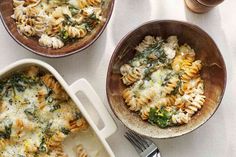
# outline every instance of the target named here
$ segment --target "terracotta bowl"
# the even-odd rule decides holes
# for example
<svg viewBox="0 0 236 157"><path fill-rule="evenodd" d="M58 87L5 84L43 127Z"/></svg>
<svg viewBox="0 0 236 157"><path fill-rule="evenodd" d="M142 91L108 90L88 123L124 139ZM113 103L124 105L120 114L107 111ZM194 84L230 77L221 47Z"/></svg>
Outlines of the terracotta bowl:
<svg viewBox="0 0 236 157"><path fill-rule="evenodd" d="M215 43L209 35L200 28L194 25L185 22L165 20L163 21L154 21L146 23L131 32L122 39L116 48L111 58L108 70L106 84L107 97L111 108L120 121L127 127L135 132L148 137L157 138L168 138L180 136L190 132L196 129L206 122L215 112L219 106L223 96L226 84L226 69L225 64L220 52ZM188 43L196 52L196 58L202 60L204 66L201 72L201 75L205 83L205 89L206 101L201 110L194 115L189 123L184 125L162 129L157 126L152 125L147 122L141 120L140 116L136 113L129 110L122 97L121 94L125 87L122 82L119 69L122 64L126 63L134 56L135 52L134 48L139 44L146 35L160 36L165 39L171 35L177 35L180 44Z"/></svg>
<svg viewBox="0 0 236 157"><path fill-rule="evenodd" d="M0 3L0 16L5 27L8 32L15 41L28 50L39 55L49 57L62 57L70 55L81 51L85 49L95 42L102 33L107 25L112 14L114 3L115 0L106 0L106 2L103 9L103 14L106 19L106 21L102 23L89 35L84 38L73 43L68 44L63 47L59 49L54 49L40 46L38 42L38 38L28 38L20 34L17 30L15 21L10 17L13 13L13 5L12 0L1 0Z"/></svg>

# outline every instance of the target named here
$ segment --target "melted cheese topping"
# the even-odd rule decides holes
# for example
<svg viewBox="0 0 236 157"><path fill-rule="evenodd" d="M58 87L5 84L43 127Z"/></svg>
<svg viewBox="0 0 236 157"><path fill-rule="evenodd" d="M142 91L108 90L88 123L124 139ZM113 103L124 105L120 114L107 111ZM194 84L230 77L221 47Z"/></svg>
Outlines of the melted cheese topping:
<svg viewBox="0 0 236 157"><path fill-rule="evenodd" d="M64 100L60 100L56 98L56 92L54 91L43 82L40 77L31 78L23 73L18 75L13 75L6 79L0 82L1 89L0 90L0 109L4 106L3 112L0 112L0 139L8 143L4 146L0 146L0 157L9 157L14 156L26 157L32 155L34 156L46 154L53 157L53 151L48 147L46 143L52 139L50 138L58 132L62 132L66 137L70 130L70 121L74 120L78 120L83 117L76 116L81 113L80 112L74 103L69 99ZM40 149L43 145L46 149Z"/></svg>

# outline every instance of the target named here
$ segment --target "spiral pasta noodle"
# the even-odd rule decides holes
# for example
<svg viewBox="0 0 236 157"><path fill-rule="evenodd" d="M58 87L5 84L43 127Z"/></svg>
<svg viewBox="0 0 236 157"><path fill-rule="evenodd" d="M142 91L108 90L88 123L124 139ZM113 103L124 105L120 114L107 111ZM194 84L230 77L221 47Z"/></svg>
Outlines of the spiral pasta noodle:
<svg viewBox="0 0 236 157"><path fill-rule="evenodd" d="M76 148L76 157L88 157L88 154L84 148L83 145L79 144Z"/></svg>
<svg viewBox="0 0 236 157"><path fill-rule="evenodd" d="M24 4L26 2L19 0L13 0L13 6L16 7L17 7Z"/></svg>
<svg viewBox="0 0 236 157"><path fill-rule="evenodd" d="M179 113L172 116L172 122L175 124L183 124L188 123L188 122L190 119L189 115L182 112Z"/></svg>
<svg viewBox="0 0 236 157"><path fill-rule="evenodd" d="M78 0L78 3L74 3L70 1L62 1L54 0L56 1L38 0L12 0L14 8L14 12L11 17L16 21L17 28L21 34L30 37L37 37L40 45L46 47L54 49L60 49L66 44L77 40L81 40L95 31L99 29L104 22L105 18L103 16L103 5L106 5L100 0Z"/></svg>
<svg viewBox="0 0 236 157"><path fill-rule="evenodd" d="M27 18L25 14L25 10L22 5L20 5L18 6L14 9L14 15L13 13L12 18L14 18L17 22L18 24L19 22L19 25L25 24L23 23L25 22Z"/></svg>
<svg viewBox="0 0 236 157"><path fill-rule="evenodd" d="M70 126L70 128L69 128L71 132L77 132L81 130L86 130L88 127L87 123L84 118L81 118L77 120L73 120L69 122Z"/></svg>
<svg viewBox="0 0 236 157"><path fill-rule="evenodd" d="M101 4L101 0L79 0L79 4L80 8L85 8L89 6L99 6Z"/></svg>
<svg viewBox="0 0 236 157"><path fill-rule="evenodd" d="M170 81L168 81L163 89L163 93L164 95L169 94L174 90L177 85L179 81L178 77L176 76L173 77L168 80Z"/></svg>
<svg viewBox="0 0 236 157"><path fill-rule="evenodd" d="M188 81L194 77L196 77L199 72L200 71L202 67L201 62L200 60L196 60L198 61L194 61L192 64L192 65L185 69L184 74L181 76L184 81Z"/></svg>
<svg viewBox="0 0 236 157"><path fill-rule="evenodd" d="M133 111L137 111L140 110L141 107L140 104L138 104L136 100L135 95L129 88L128 88L124 90L122 94L123 99L124 97L125 102L129 107L129 109Z"/></svg>
<svg viewBox="0 0 236 157"><path fill-rule="evenodd" d="M142 75L142 71L138 68L132 68L128 71L127 71L125 75L123 75L122 80L124 84L129 85L130 85L137 81L141 79L143 74Z"/></svg>
<svg viewBox="0 0 236 157"><path fill-rule="evenodd" d="M135 48L138 52L142 52L147 48L151 46L151 45L156 43L157 41L155 37L151 36L146 36L140 44Z"/></svg>
<svg viewBox="0 0 236 157"><path fill-rule="evenodd" d="M1 79L0 100L0 156L7 157L20 155L29 157L33 156L48 157L67 157L62 147L62 142L72 133L76 133L87 130L90 127L80 111L59 83L50 73L40 69L35 66L27 66L21 71L12 73L8 76ZM9 94L2 94L7 93Z"/></svg>
<svg viewBox="0 0 236 157"><path fill-rule="evenodd" d="M43 76L42 79L42 80L46 86L50 88L55 94L55 98L57 99L64 100L68 100L69 97L68 96L66 93L61 87L58 81L56 80L55 79L52 75L48 74L47 74Z"/></svg>
<svg viewBox="0 0 236 157"><path fill-rule="evenodd" d="M27 36L31 36L35 34L36 32L34 28L32 26L28 25L19 25L17 26L21 33L22 33Z"/></svg>
<svg viewBox="0 0 236 157"><path fill-rule="evenodd" d="M56 49L58 48L62 48L64 45L64 43L59 39L55 37L49 37L48 35L44 34L43 34L39 40L39 44L42 46L43 46Z"/></svg>
<svg viewBox="0 0 236 157"><path fill-rule="evenodd" d="M77 27L67 26L69 27L65 27L65 29L68 33L69 37L76 38L83 38L85 35L86 37L87 31L85 27Z"/></svg>
<svg viewBox="0 0 236 157"><path fill-rule="evenodd" d="M62 21L63 23L63 19L61 18L57 19L53 19L50 21L50 25L46 30L47 34L50 36L56 36L59 32L60 34L61 29L62 31L63 26Z"/></svg>
<svg viewBox="0 0 236 157"><path fill-rule="evenodd" d="M6 140L2 139L0 139L0 149L2 150L7 146L8 142Z"/></svg>
<svg viewBox="0 0 236 157"><path fill-rule="evenodd" d="M160 98L155 104L154 106L158 108L160 108L162 106L170 106L174 104L176 99L176 96L172 95L168 95L168 96Z"/></svg>
<svg viewBox="0 0 236 157"><path fill-rule="evenodd" d="M129 108L132 111L138 112L142 120L144 120L163 128L168 126L181 125L188 123L194 115L201 109L205 102L204 87L204 83L200 75L200 73L202 66L201 60L195 60L195 52L188 44L180 45L178 43L178 38L175 36L171 36L164 40L160 37L146 36L139 45L135 47L136 53L134 58L127 63L121 65L120 70L122 82L128 87L124 89L122 96L125 103Z"/></svg>
<svg viewBox="0 0 236 157"><path fill-rule="evenodd" d="M151 107L150 106L147 106L143 107L140 111L140 115L142 119L143 120L147 120L149 118L149 114Z"/></svg>
<svg viewBox="0 0 236 157"><path fill-rule="evenodd" d="M200 109L201 109L202 106L205 101L205 96L203 95L196 95L192 102L190 103L192 104L190 104L185 107L185 111L190 115L192 115Z"/></svg>
<svg viewBox="0 0 236 157"><path fill-rule="evenodd" d="M144 106L151 102L155 96L156 93L151 89L148 89L150 90L143 92L145 93L139 94L141 95L137 98L136 102L137 101L138 106Z"/></svg>

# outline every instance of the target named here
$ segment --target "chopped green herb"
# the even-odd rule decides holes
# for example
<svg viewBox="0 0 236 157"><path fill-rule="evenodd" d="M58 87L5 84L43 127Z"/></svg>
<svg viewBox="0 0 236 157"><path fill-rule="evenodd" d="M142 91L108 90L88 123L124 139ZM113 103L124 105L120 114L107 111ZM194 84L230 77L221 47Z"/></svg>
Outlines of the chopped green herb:
<svg viewBox="0 0 236 157"><path fill-rule="evenodd" d="M63 14L63 15L65 18L64 22L63 20L63 25L69 25L74 26L79 24L77 22L72 20L70 16L66 14Z"/></svg>
<svg viewBox="0 0 236 157"><path fill-rule="evenodd" d="M9 120L5 120L5 128L4 126L5 131L0 131L0 138L6 139L10 139L11 133L12 131L11 130L13 123L10 121Z"/></svg>
<svg viewBox="0 0 236 157"><path fill-rule="evenodd" d="M172 95L176 95L178 93L181 83L181 81L179 81L178 80L177 85L173 91L171 93Z"/></svg>
<svg viewBox="0 0 236 157"><path fill-rule="evenodd" d="M43 133L48 136L52 136L53 134L54 133L50 130L52 125L52 122L48 122L44 129L43 128Z"/></svg>
<svg viewBox="0 0 236 157"><path fill-rule="evenodd" d="M172 114L164 109L165 108L161 108L158 112L156 108L151 108L150 112L149 113L149 117L148 121L152 124L155 124L162 128L164 128L168 126L170 126L171 122L171 118Z"/></svg>
<svg viewBox="0 0 236 157"><path fill-rule="evenodd" d="M60 39L65 43L74 42L78 39L77 38L73 38L69 37L69 36L68 32L64 29L62 29L59 34Z"/></svg>
<svg viewBox="0 0 236 157"><path fill-rule="evenodd" d="M166 86L169 82L169 80L173 77L173 73L168 73L165 77L161 85L162 86Z"/></svg>
<svg viewBox="0 0 236 157"><path fill-rule="evenodd" d="M80 119L81 117L82 119L82 115L81 112L76 112L75 115L76 113L75 117L76 115L76 120Z"/></svg>
<svg viewBox="0 0 236 157"><path fill-rule="evenodd" d="M34 108L28 108L24 110L24 112L29 120L35 120L37 118L36 113Z"/></svg>
<svg viewBox="0 0 236 157"><path fill-rule="evenodd" d="M4 89L5 83L7 82L1 81L0 84L0 93L2 93Z"/></svg>
<svg viewBox="0 0 236 157"><path fill-rule="evenodd" d="M79 11L79 9L72 5L71 6L70 4L69 9L72 15L73 16L77 15Z"/></svg>
<svg viewBox="0 0 236 157"><path fill-rule="evenodd" d="M50 97L53 92L53 90L49 88L47 88L47 92L48 92L46 96L45 97L46 100L50 98Z"/></svg>
<svg viewBox="0 0 236 157"><path fill-rule="evenodd" d="M59 35L61 39L63 42L67 42L69 40L69 36L68 32L64 29L61 30Z"/></svg>
<svg viewBox="0 0 236 157"><path fill-rule="evenodd" d="M19 74L15 74L11 76L9 80L9 81L13 88L17 90L19 92L24 92L26 88L24 84L24 79L23 75Z"/></svg>
<svg viewBox="0 0 236 157"><path fill-rule="evenodd" d="M50 112L53 112L61 108L60 104L54 104L50 110Z"/></svg>
<svg viewBox="0 0 236 157"><path fill-rule="evenodd" d="M41 152L46 152L47 150L46 143L45 145L45 140L44 136L41 140L41 142L39 146L39 149L37 149Z"/></svg>
<svg viewBox="0 0 236 157"><path fill-rule="evenodd" d="M8 101L11 106L13 102L12 98L11 97Z"/></svg>
<svg viewBox="0 0 236 157"><path fill-rule="evenodd" d="M66 135L68 135L70 132L70 130L65 128L61 128L61 132L65 134Z"/></svg>
<svg viewBox="0 0 236 157"><path fill-rule="evenodd" d="M95 13L93 13L88 17L93 20L98 20Z"/></svg>

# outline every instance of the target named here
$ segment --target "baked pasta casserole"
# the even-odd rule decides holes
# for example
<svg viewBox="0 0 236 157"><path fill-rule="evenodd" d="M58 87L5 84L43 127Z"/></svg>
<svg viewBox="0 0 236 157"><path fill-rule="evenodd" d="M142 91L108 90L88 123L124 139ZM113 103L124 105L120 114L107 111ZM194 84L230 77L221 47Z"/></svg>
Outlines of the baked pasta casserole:
<svg viewBox="0 0 236 157"><path fill-rule="evenodd" d="M83 117L80 111L55 78L49 73L40 71L38 67L34 66L29 66L27 70L13 73L8 77L1 79L0 84L0 157L65 157L66 155L63 150L62 143L66 137L72 133L75 133L87 129L88 125L86 121Z"/></svg>

